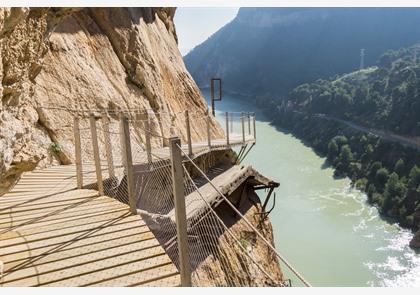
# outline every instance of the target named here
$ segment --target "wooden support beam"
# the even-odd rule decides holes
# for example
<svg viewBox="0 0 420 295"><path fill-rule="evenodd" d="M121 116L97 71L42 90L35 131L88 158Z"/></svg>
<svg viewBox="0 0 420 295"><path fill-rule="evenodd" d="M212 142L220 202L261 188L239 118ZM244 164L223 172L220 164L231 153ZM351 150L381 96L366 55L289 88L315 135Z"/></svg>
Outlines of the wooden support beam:
<svg viewBox="0 0 420 295"><path fill-rule="evenodd" d="M104 195L104 191L102 173L101 167L99 150L97 132L96 124L96 120L94 114L91 114L89 120L90 118L90 125L92 141L93 152L95 165L96 174L98 190L99 191L99 195Z"/></svg>
<svg viewBox="0 0 420 295"><path fill-rule="evenodd" d="M234 121L234 113L231 113L230 116L230 132L233 133L233 129L234 123L233 125Z"/></svg>
<svg viewBox="0 0 420 295"><path fill-rule="evenodd" d="M248 129L248 134L251 135L251 115L248 111L247 115Z"/></svg>
<svg viewBox="0 0 420 295"><path fill-rule="evenodd" d="M104 141L106 153L108 168L109 178L115 178L114 163L112 149L112 145L111 141L109 125L109 118L105 115L103 115L101 119L102 121L103 130L104 136Z"/></svg>
<svg viewBox="0 0 420 295"><path fill-rule="evenodd" d="M190 157L193 153L192 146L190 123L189 114L188 110L185 110L185 116L186 128L187 136L188 150L188 154Z"/></svg>
<svg viewBox="0 0 420 295"><path fill-rule="evenodd" d="M256 115L257 114L253 113L253 131L254 139L256 142Z"/></svg>
<svg viewBox="0 0 420 295"><path fill-rule="evenodd" d="M120 112L119 115L120 124L119 125L120 144L121 158L122 164L125 168L127 166L125 161L124 150L125 140L124 136L123 123L124 113L122 112Z"/></svg>
<svg viewBox="0 0 420 295"><path fill-rule="evenodd" d="M170 148L171 166L173 190L175 209L175 213L177 233L177 237L179 256L179 262L181 281L181 286L186 287L191 286L191 271L189 258L188 243L187 228L186 209L184 191L184 175L182 163L182 156L180 148L181 146L181 142L179 138L175 137L170 139Z"/></svg>
<svg viewBox="0 0 420 295"><path fill-rule="evenodd" d="M133 166L131 146L130 134L128 116L123 116L121 120L122 138L123 138L122 155L123 161L125 165L125 170L127 177L127 189L129 202L130 210L132 214L137 214L135 189L134 186L134 177Z"/></svg>
<svg viewBox="0 0 420 295"><path fill-rule="evenodd" d="M225 112L226 126L226 143L228 147L230 145L229 140L229 113L227 112Z"/></svg>
<svg viewBox="0 0 420 295"><path fill-rule="evenodd" d="M207 110L206 124L207 126L207 136L208 144L208 148L211 149L211 128L210 130L211 124L211 118Z"/></svg>
<svg viewBox="0 0 420 295"><path fill-rule="evenodd" d="M152 163L151 144L151 133L150 124L150 120L148 112L146 112L145 127L145 132L146 146L146 150L148 162L148 164L150 164Z"/></svg>
<svg viewBox="0 0 420 295"><path fill-rule="evenodd" d="M81 148L80 127L79 118L75 116L74 121L74 132L75 152L75 156L76 172L77 184L77 188L80 189L83 187L83 174L82 159Z"/></svg>
<svg viewBox="0 0 420 295"><path fill-rule="evenodd" d="M241 118L242 134L242 140L244 146L245 144L245 138L246 140L245 135L245 114L243 111L241 114Z"/></svg>

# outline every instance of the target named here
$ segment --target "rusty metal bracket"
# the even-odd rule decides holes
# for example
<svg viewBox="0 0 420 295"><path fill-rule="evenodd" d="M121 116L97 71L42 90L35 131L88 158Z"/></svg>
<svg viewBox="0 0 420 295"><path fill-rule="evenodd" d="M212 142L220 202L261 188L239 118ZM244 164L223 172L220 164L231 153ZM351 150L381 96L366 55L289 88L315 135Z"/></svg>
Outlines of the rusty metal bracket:
<svg viewBox="0 0 420 295"><path fill-rule="evenodd" d="M261 212L255 213L256 215L260 215L260 223L261 223L265 220L275 207L276 201L276 194L274 191L274 195L273 192L275 188L274 186L270 187L266 187L264 188L268 188L269 190L269 191L263 205L262 206ZM267 212L266 209L267 205L270 199L272 194L273 194L273 199L273 203L270 209ZM259 189L263 189L264 187L262 187L260 188L256 188Z"/></svg>
<svg viewBox="0 0 420 295"><path fill-rule="evenodd" d="M211 81L211 101L212 111L212 115L215 116L215 106L214 102L217 101L221 101L222 99L222 82L221 78L212 78ZM215 82L216 80L219 84L219 97L217 98L215 98Z"/></svg>

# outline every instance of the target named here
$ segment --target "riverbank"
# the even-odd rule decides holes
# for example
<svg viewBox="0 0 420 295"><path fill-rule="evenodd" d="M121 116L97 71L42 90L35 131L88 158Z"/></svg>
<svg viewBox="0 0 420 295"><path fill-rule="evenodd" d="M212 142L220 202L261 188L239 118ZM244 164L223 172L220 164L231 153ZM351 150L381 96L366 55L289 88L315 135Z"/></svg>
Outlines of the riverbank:
<svg viewBox="0 0 420 295"><path fill-rule="evenodd" d="M364 132L345 124L314 115L280 109L275 116L269 114L275 125L284 128L298 137L302 139L320 155L327 157L327 163L335 169L334 177L349 177L353 185L367 194L369 203L377 207L384 218L390 222L397 222L402 226L418 233L410 242L410 247L419 248L420 205L418 188L420 183L420 156L417 150L394 142L385 140L373 134Z"/></svg>
<svg viewBox="0 0 420 295"><path fill-rule="evenodd" d="M382 131L383 135L370 132L369 128L357 128L358 125L337 118L333 120L326 116L295 111L285 105L278 106L271 98L261 96L252 98L245 95L240 95L241 98L251 102L258 106L267 117L271 123L282 131L289 132L301 140L321 157L327 157L326 164L334 168L334 178L349 177L353 186L367 194L369 204L378 208L383 219L390 223L396 222L403 227L413 231L414 237L408 242L411 248L420 249L420 155L417 141L401 143L401 139Z"/></svg>
<svg viewBox="0 0 420 295"><path fill-rule="evenodd" d="M272 124L272 119L253 103L243 97L236 97L224 92L223 100L216 103L216 117L224 127L224 111L233 111L256 112L257 124L257 143L244 160L244 164L250 164L270 178L282 184L276 191L276 204L269 217L273 227L276 248L292 263L313 286L420 286L420 256L407 246L413 235L410 230L404 229L394 223L387 222L380 217L377 208L368 204L366 194L351 186L351 180L346 177L334 178L334 169L326 164L324 159L300 139ZM209 104L209 91L203 91ZM263 201L266 195L262 192L258 194ZM285 277L292 277L285 271ZM268 207L272 206L271 200Z"/></svg>

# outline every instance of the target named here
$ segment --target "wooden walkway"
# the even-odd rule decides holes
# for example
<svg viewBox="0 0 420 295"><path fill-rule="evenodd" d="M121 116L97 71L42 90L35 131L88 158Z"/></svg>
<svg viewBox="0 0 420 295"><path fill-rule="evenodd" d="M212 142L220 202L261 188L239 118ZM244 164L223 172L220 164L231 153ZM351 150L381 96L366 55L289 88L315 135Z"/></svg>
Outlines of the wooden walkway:
<svg viewBox="0 0 420 295"><path fill-rule="evenodd" d="M178 271L156 239L139 215L130 215L128 206L106 196L98 196L98 192L93 190L73 190L76 182L68 180L74 178L75 169L73 165L55 167L31 172L24 175L21 180L10 193L0 197L0 260L4 265L4 272L0 285L7 286L176 286L180 283Z"/></svg>
<svg viewBox="0 0 420 295"><path fill-rule="evenodd" d="M139 215L131 215L128 206L107 196L99 196L97 191L85 189L77 190L75 165L66 165L37 170L24 174L18 184L7 194L0 197L0 269L3 263L4 272L0 280L0 286L178 286L180 282L179 274L175 266L159 244L155 237ZM96 177L94 164L84 165L84 184L95 183ZM192 144L194 154L206 153L210 150L207 143ZM226 140L213 140L211 150L226 149ZM243 144L243 136L231 135L230 146ZM163 148L152 151L163 158L169 158L169 148ZM147 161L144 153L139 157L133 159L136 164ZM256 140L247 134L246 143L252 143ZM187 151L188 147L183 144L183 150ZM107 178L106 170L103 177Z"/></svg>

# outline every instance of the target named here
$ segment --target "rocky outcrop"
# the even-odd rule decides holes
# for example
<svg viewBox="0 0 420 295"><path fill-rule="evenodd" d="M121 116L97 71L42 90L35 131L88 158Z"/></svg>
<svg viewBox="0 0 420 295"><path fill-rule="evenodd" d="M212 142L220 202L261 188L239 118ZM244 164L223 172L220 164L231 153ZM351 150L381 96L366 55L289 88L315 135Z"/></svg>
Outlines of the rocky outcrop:
<svg viewBox="0 0 420 295"><path fill-rule="evenodd" d="M226 243L227 240L231 240L231 233L237 238L241 245L237 243L233 243L228 247L222 247L219 259L210 254L195 270L195 276L200 279L199 286L283 286L284 277L280 267L278 258L246 223L236 215L228 205L224 203L216 209L217 213L228 227L229 231L224 232L219 238L220 244ZM260 231L270 243L274 244L273 232L271 222L267 219L261 219L262 208L259 197L254 191L252 187L248 187L245 194L236 196L240 201L240 205L238 209L251 224ZM240 188L238 192L243 191ZM243 254L245 249L246 255ZM232 196L228 197L232 200ZM219 270L227 270L222 272ZM255 263L258 263L258 268Z"/></svg>
<svg viewBox="0 0 420 295"><path fill-rule="evenodd" d="M420 249L420 231L419 229L412 239L409 244L409 246L413 248L417 248Z"/></svg>
<svg viewBox="0 0 420 295"><path fill-rule="evenodd" d="M204 113L207 106L196 85L185 67L177 46L176 32L173 22L175 8L87 8L83 9L59 8L0 8L0 44L1 48L0 77L2 82L0 86L0 151L0 195L6 192L19 178L22 172L54 163L68 164L72 162L74 157L72 149L73 141L71 125L73 118L71 113L47 107L63 107L75 109L99 110L103 109L118 110L138 109L175 114L186 109ZM182 131L180 135L185 138L185 128L178 128L184 123L181 116L172 121L155 119L152 126L167 137L178 129ZM193 125L192 135L195 140L206 135L204 122ZM54 142L63 148L58 155L51 152L51 146ZM222 132L214 120L213 127L214 132Z"/></svg>

